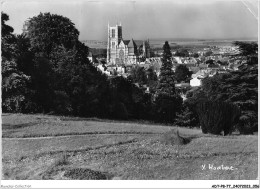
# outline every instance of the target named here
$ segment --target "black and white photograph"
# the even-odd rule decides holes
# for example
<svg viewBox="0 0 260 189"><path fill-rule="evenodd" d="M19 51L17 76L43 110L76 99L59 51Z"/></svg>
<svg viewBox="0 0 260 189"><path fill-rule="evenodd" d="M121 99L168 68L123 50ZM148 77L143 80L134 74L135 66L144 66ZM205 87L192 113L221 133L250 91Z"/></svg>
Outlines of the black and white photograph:
<svg viewBox="0 0 260 189"><path fill-rule="evenodd" d="M1 136L2 145L1 188L41 188L45 187L74 188L135 188L259 188L258 159L258 46L259 0L253 0L70 0L1 0L1 7Z"/></svg>

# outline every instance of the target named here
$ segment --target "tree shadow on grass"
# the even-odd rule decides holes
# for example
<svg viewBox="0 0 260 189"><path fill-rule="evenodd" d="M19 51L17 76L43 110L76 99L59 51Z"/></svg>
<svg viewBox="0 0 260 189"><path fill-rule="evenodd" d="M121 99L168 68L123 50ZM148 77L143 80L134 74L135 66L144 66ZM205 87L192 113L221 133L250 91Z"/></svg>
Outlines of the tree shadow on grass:
<svg viewBox="0 0 260 189"><path fill-rule="evenodd" d="M2 124L2 130L17 129L19 129L32 126L38 124L35 122L30 122L32 123L28 123L16 124Z"/></svg>
<svg viewBox="0 0 260 189"><path fill-rule="evenodd" d="M102 121L102 119L96 118L90 118L76 117L63 117L59 119L62 121Z"/></svg>

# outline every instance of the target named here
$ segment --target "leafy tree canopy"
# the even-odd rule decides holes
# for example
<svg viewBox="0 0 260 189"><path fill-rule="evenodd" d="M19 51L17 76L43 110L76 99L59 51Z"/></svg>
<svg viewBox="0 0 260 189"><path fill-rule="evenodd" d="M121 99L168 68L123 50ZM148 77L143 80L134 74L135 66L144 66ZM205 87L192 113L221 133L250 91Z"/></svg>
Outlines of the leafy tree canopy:
<svg viewBox="0 0 260 189"><path fill-rule="evenodd" d="M236 41L235 40L234 45L238 46L240 51L240 55L246 56L251 55L257 55L258 49L258 44L255 42L246 42Z"/></svg>
<svg viewBox="0 0 260 189"><path fill-rule="evenodd" d="M206 53L205 51L205 56L209 56L213 54L213 52L211 51L207 51Z"/></svg>
<svg viewBox="0 0 260 189"><path fill-rule="evenodd" d="M176 67L175 74L176 80L179 82L188 82L191 76L192 72L190 72L188 68L184 65L180 64Z"/></svg>
<svg viewBox="0 0 260 189"><path fill-rule="evenodd" d="M53 51L56 46L62 45L67 48L71 48L75 45L78 40L79 32L75 27L73 23L67 18L59 15L47 13L40 13L39 15L34 17L29 20L28 25L28 29L27 34L31 41L31 43L32 47L37 50L35 51L40 51L45 52L47 56Z"/></svg>
<svg viewBox="0 0 260 189"><path fill-rule="evenodd" d="M147 83L147 78L146 73L144 69L144 67L136 66L132 68L131 71L130 75L132 82L136 83L145 84Z"/></svg>
<svg viewBox="0 0 260 189"><path fill-rule="evenodd" d="M177 50L175 54L175 56L186 57L190 56L189 55L189 53L187 49L179 49L181 50Z"/></svg>
<svg viewBox="0 0 260 189"><path fill-rule="evenodd" d="M193 56L194 58L198 58L199 56L199 54L198 53L194 53Z"/></svg>
<svg viewBox="0 0 260 189"><path fill-rule="evenodd" d="M240 67L238 71L234 71L230 73L226 74L218 74L212 77L203 78L202 87L194 91L193 94L189 94L186 103L190 104L195 105L199 102L206 100L214 101L218 100L221 101L230 102L238 106L241 110L241 114L239 124L237 127L242 133L252 132L257 130L257 123L258 87L258 66L255 62L251 64L245 64ZM252 61L251 59L247 61Z"/></svg>
<svg viewBox="0 0 260 189"><path fill-rule="evenodd" d="M14 61L3 60L2 63L2 75L3 79L2 84L2 97L3 101L2 106L4 111L11 112L21 112L24 108L24 103L26 100L27 86L30 81L30 77L24 74L20 71L18 70L17 65Z"/></svg>
<svg viewBox="0 0 260 189"><path fill-rule="evenodd" d="M1 13L1 28L2 26L1 30L2 34L1 33L2 37L3 38L11 34L14 30L11 26L5 24L5 22L9 20L9 17L6 13L2 12Z"/></svg>
<svg viewBox="0 0 260 189"><path fill-rule="evenodd" d="M6 24L5 22L9 20L9 16L5 13L1 12L1 33L2 31L1 38L2 42L1 43L2 59L4 58L5 59L11 60L14 54L14 48L13 44L15 40L14 35L11 33L14 31L12 27Z"/></svg>
<svg viewBox="0 0 260 189"><path fill-rule="evenodd" d="M214 61L211 59L208 60L204 63L209 64L214 64Z"/></svg>

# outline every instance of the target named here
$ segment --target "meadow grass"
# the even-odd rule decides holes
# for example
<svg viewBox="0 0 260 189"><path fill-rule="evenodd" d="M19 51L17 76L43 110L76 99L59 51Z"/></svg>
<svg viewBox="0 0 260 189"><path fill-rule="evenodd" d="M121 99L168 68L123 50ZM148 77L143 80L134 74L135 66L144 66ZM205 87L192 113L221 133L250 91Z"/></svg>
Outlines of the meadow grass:
<svg viewBox="0 0 260 189"><path fill-rule="evenodd" d="M52 136L76 135L91 134L120 134L118 133L126 134L163 133L171 130L173 127L158 125L141 124L137 123L125 122L112 121L108 122L100 121L91 121L84 119L73 119L71 122L71 119L66 119L62 122L63 117L43 115L32 115L16 114L12 114L3 116L2 117L3 124L2 137L5 138L35 137ZM199 134L202 132L198 129L193 129L179 128L184 133L195 134ZM12 125L17 125L15 126L19 128L13 128ZM22 123L23 127L19 127ZM28 124L28 126L25 125Z"/></svg>
<svg viewBox="0 0 260 189"><path fill-rule="evenodd" d="M176 143L175 136L171 130L176 127L172 127L133 123L108 122L102 121L61 119L57 116L10 114L3 116L3 124L6 124L2 131L13 131L6 134L7 138L2 138L3 152L3 179L138 179L180 179L184 180L219 179L227 180L232 179L256 179L257 175L258 151L257 147L258 137L254 135L238 135L224 136L204 135L197 129L178 128L181 136L190 139L188 143L182 144ZM204 164L207 168L209 165L220 166L232 166L235 170L218 170L202 169ZM54 134L68 135L48 138L36 138L40 135L51 136ZM21 137L29 136L27 132L35 138L16 138ZM69 135L78 131L78 135ZM97 131L104 134L96 134ZM86 132L89 134L79 135Z"/></svg>
<svg viewBox="0 0 260 189"><path fill-rule="evenodd" d="M95 148L104 146L116 144L121 142L130 141L143 138L143 136L137 135L112 135L114 136L108 135L91 135L89 136L83 136L61 137L63 138L57 137L44 139L25 139L27 140L21 139L12 140L8 139L3 139L2 142L3 146L3 150L2 155L4 159L14 159L12 158L18 159L22 157L42 154L59 152L68 151L80 151L91 148Z"/></svg>

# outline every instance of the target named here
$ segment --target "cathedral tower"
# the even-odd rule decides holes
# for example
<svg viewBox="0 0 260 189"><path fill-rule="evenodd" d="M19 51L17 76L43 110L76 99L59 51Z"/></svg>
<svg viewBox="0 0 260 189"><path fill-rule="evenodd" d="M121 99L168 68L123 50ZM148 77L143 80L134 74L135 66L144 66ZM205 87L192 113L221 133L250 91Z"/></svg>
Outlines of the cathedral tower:
<svg viewBox="0 0 260 189"><path fill-rule="evenodd" d="M119 44L122 39L122 28L121 24L119 25L113 26L115 27L110 27L108 23L108 35L107 52L107 63L111 63L115 64L115 60L117 55L117 49Z"/></svg>

